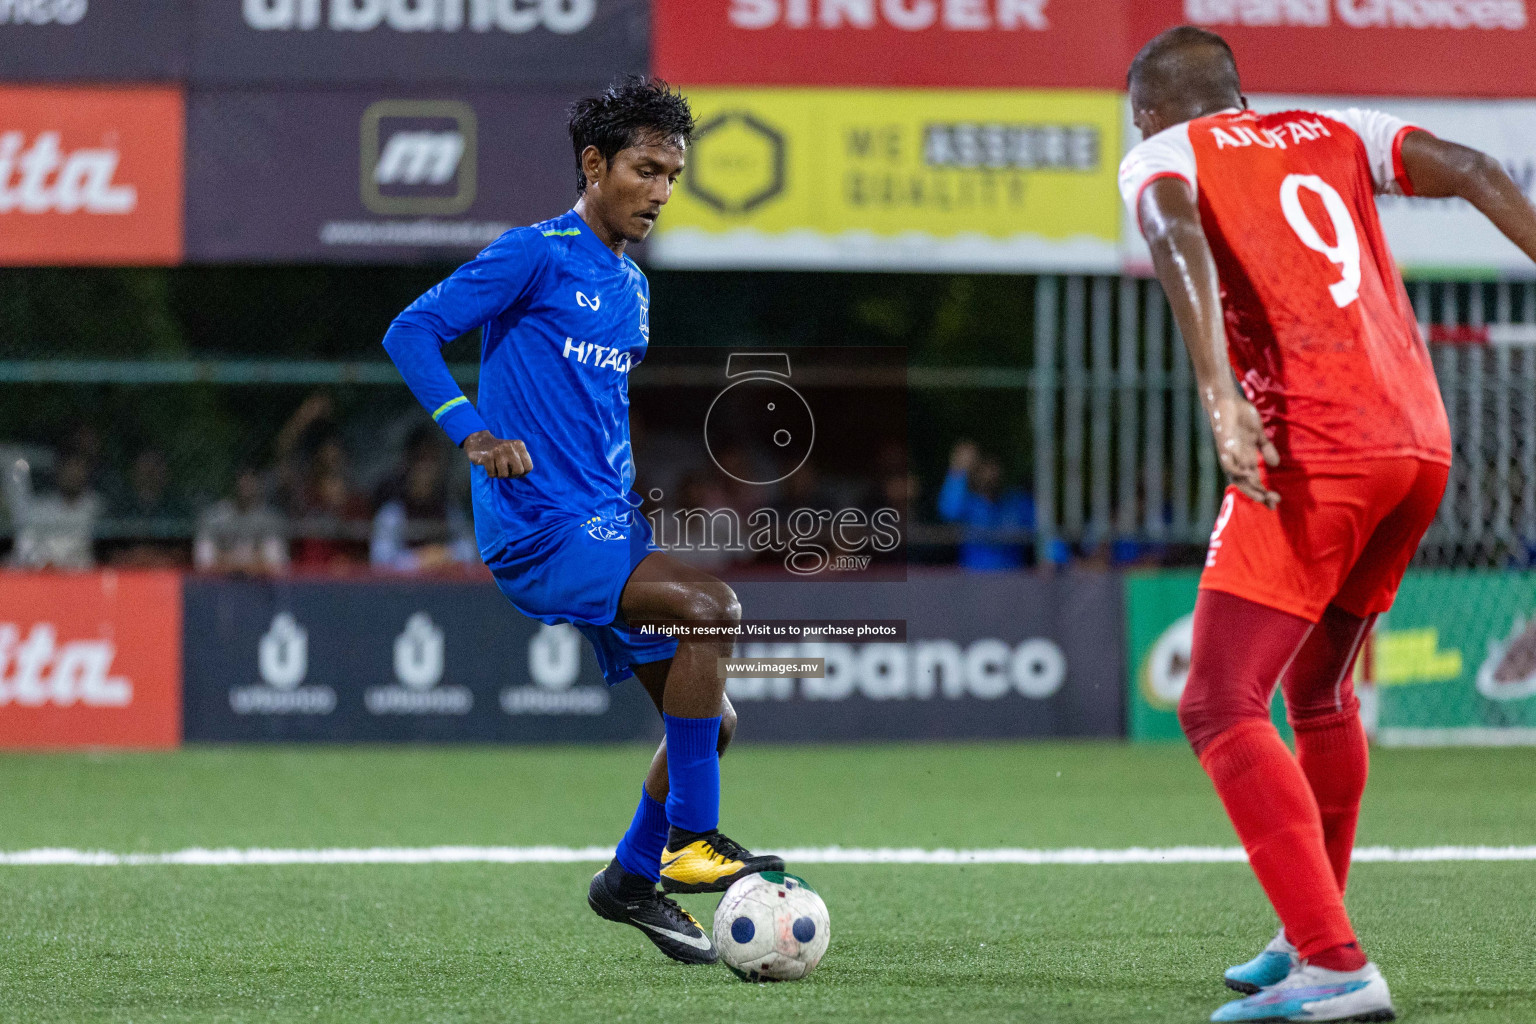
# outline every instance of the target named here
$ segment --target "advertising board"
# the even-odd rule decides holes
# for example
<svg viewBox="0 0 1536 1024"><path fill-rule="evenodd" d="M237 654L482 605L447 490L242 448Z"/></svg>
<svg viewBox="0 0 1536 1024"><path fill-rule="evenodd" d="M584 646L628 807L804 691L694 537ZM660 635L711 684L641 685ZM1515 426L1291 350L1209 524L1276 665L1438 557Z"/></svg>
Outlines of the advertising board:
<svg viewBox="0 0 1536 1024"><path fill-rule="evenodd" d="M186 583L185 727L188 740L445 741L571 742L660 739L659 716L637 681L606 687L587 642L569 626L545 626L519 616L491 584L394 582L260 582L192 579ZM737 643L738 656L824 658L823 678L732 678L726 686L741 718L742 740L805 741L1121 735L1122 711L1119 580L1112 574L958 576L926 573L905 583L740 583L736 590L754 620L874 619L906 621L906 642Z"/></svg>
<svg viewBox="0 0 1536 1024"><path fill-rule="evenodd" d="M672 267L786 267L832 269L973 270L1053 269L1112 270L1118 267L1120 217L1115 185L1122 102L1115 93L903 90L728 89L688 88L700 128L679 188L660 222L650 254L657 264Z"/></svg>
<svg viewBox="0 0 1536 1024"><path fill-rule="evenodd" d="M188 133L187 253L193 261L405 262L466 259L511 227L557 216L574 204L576 173L565 126L565 110L576 94L530 90L434 93L297 90L283 93L198 91L191 98Z"/></svg>
<svg viewBox="0 0 1536 1024"><path fill-rule="evenodd" d="M1516 571L1412 571L1405 578L1393 608L1379 619L1356 667L1356 686L1366 727L1378 742L1389 745L1431 745L1536 743L1536 599L1536 574ZM1175 713L1191 658L1191 620L1199 581L1197 572L1131 573L1126 579L1126 628L1130 738L1134 740L1176 740L1182 738ZM1279 693L1274 704L1275 722L1286 732Z"/></svg>
<svg viewBox="0 0 1536 1024"><path fill-rule="evenodd" d="M1394 96L1531 97L1534 76L1529 57L1536 40L1530 0L1141 0L1124 6L1131 20L1126 58L1159 31L1178 24L1193 23L1220 33L1233 46L1246 89L1255 92Z"/></svg>
<svg viewBox="0 0 1536 1024"><path fill-rule="evenodd" d="M0 86L0 265L110 264L174 264L182 255L184 108L182 92L168 88L93 88Z"/></svg>
<svg viewBox="0 0 1536 1024"><path fill-rule="evenodd" d="M1088 0L654 0L655 67L665 78L702 85L858 86L1123 89L1129 63L1139 48L1160 31L1181 24L1198 24L1221 34L1233 45L1248 91L1400 96L1529 97L1534 89L1529 57L1536 39L1529 0Z"/></svg>
<svg viewBox="0 0 1536 1024"><path fill-rule="evenodd" d="M1536 573L1511 571L1434 571L1409 574L1391 611L1377 623L1369 672L1377 692L1377 740L1390 745L1419 745L1536 743Z"/></svg>
<svg viewBox="0 0 1536 1024"><path fill-rule="evenodd" d="M8 82L68 82L105 81L169 82L185 77L193 23L186 0L3 0L0 4L0 65Z"/></svg>
<svg viewBox="0 0 1536 1024"><path fill-rule="evenodd" d="M194 579L186 582L186 738L190 740L449 741L586 741L660 738L660 722L648 697L636 683L610 689L604 683L586 641L570 626L547 627L518 615L491 584L396 582L281 582Z"/></svg>
<svg viewBox="0 0 1536 1024"><path fill-rule="evenodd" d="M1116 88L1122 83L1127 58L1127 5L1115 0L699 0L653 0L655 70L671 81L713 85L864 86L1026 88Z"/></svg>
<svg viewBox="0 0 1536 1024"><path fill-rule="evenodd" d="M649 15L646 0L191 0L196 29L192 42L191 74L194 84L224 86L388 83L394 86L456 84L543 86L577 83L605 85L617 75L646 70Z"/></svg>
<svg viewBox="0 0 1536 1024"><path fill-rule="evenodd" d="M181 737L181 600L179 576L169 572L107 572L91 574L8 574L0 588L0 748L77 747L85 746L167 748L177 746Z"/></svg>
<svg viewBox="0 0 1536 1024"><path fill-rule="evenodd" d="M912 571L906 583L737 584L736 589L748 616L767 619L848 618L906 621L904 643L861 643L830 640L794 643L739 642L737 655L752 658L822 658L825 677L730 679L726 688L741 717L740 737L784 742L919 739L1123 736L1120 651L1110 649L1122 631L1119 575L1108 573L1069 573L1060 575L923 573Z"/></svg>

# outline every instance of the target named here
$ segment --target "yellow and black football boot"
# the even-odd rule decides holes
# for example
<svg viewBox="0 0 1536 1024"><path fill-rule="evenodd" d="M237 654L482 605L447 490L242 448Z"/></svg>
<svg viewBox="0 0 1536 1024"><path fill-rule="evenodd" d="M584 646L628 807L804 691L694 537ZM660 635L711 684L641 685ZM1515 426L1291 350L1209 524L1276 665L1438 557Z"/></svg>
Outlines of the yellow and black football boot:
<svg viewBox="0 0 1536 1024"><path fill-rule="evenodd" d="M782 858L774 855L753 855L739 844L725 836L718 829L700 833L689 833L674 827L670 829L667 847L661 855L661 887L666 892L683 894L723 892L742 877L766 871L783 871L785 866Z"/></svg>

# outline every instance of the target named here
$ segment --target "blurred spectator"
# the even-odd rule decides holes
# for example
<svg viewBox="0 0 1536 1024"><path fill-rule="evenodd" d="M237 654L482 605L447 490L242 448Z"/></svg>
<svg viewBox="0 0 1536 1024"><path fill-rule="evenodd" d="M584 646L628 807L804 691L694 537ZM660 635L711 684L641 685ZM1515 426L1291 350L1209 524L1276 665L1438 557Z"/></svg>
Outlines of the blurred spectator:
<svg viewBox="0 0 1536 1024"><path fill-rule="evenodd" d="M86 487L99 494L111 494L113 489L105 474L108 467L104 466L104 449L100 432L88 422L79 421L66 430L64 439L59 446L60 451L75 454L84 460L86 471Z"/></svg>
<svg viewBox="0 0 1536 1024"><path fill-rule="evenodd" d="M329 435L320 442L311 456L291 512L297 521L299 535L294 542L292 561L295 568L333 569L366 563L369 556L367 536L369 512L366 502L353 490L349 480L346 452L338 436Z"/></svg>
<svg viewBox="0 0 1536 1024"><path fill-rule="evenodd" d="M166 457L160 449L152 446L141 450L130 467L128 486L115 503L112 510L115 517L160 520L182 518L188 513L186 507L175 495L171 487L170 471Z"/></svg>
<svg viewBox="0 0 1536 1024"><path fill-rule="evenodd" d="M21 568L89 569L94 563L93 548L96 525L102 511L102 500L90 486L91 462L85 454L72 451L61 459L57 467L54 493L34 493L31 465L20 458L5 468L4 487L12 521L17 531L12 557L13 564Z"/></svg>
<svg viewBox="0 0 1536 1024"><path fill-rule="evenodd" d="M1156 567L1165 563L1170 557L1173 548L1165 541L1153 540L1144 535L1114 533L1106 541L1091 537L1085 538L1081 553L1085 562L1118 568ZM1148 504L1144 476L1137 474L1134 485L1134 511L1131 517L1132 529L1140 532L1153 533L1153 525L1146 514ZM1156 517L1162 528L1162 537L1174 536L1172 504L1165 501ZM1197 545L1196 559L1203 561L1206 545Z"/></svg>
<svg viewBox="0 0 1536 1024"><path fill-rule="evenodd" d="M1160 566L1168 556L1168 545L1128 537L1116 537L1109 546L1109 564L1118 568L1150 568Z"/></svg>
<svg viewBox="0 0 1536 1024"><path fill-rule="evenodd" d="M773 471L759 459L755 459L746 449L738 445L725 446L717 455L711 452L714 467L705 467L705 473L714 468L722 472L710 482L709 490L718 490L723 499L716 504L685 506L703 508L729 508L744 518L762 504L763 487L755 481L773 480L781 475L782 469Z"/></svg>
<svg viewBox="0 0 1536 1024"><path fill-rule="evenodd" d="M169 467L164 452L153 446L142 449L131 465L126 490L118 496L111 510L113 517L128 521L125 525L137 534L137 538L111 556L111 564L130 567L169 567L185 564L185 549L182 544L157 539L173 535L188 514L188 508L172 491Z"/></svg>
<svg viewBox="0 0 1536 1024"><path fill-rule="evenodd" d="M1018 542L1005 543L976 536L989 531L1031 531L1036 523L1033 499L1020 490L1001 490L1002 466L995 458L982 454L974 443L962 440L952 451L949 470L938 497L938 512L943 521L962 524L967 530L960 546L959 565L974 571L996 571L1020 568L1026 563L1025 544Z"/></svg>
<svg viewBox="0 0 1536 1024"><path fill-rule="evenodd" d="M881 447L875 459L874 479L865 491L860 504L868 513L886 507L897 509L904 523L912 507L916 505L920 490L918 477L908 467L906 446L894 443L887 443Z"/></svg>
<svg viewBox="0 0 1536 1024"><path fill-rule="evenodd" d="M428 571L454 565L475 565L479 560L471 524L460 505L450 500L444 442L433 427L423 427L414 432L407 445L403 465L381 490L379 508L373 519L369 561L376 568L407 572Z"/></svg>
<svg viewBox="0 0 1536 1024"><path fill-rule="evenodd" d="M797 538L795 547L821 546L833 556L849 553L842 548L832 527L832 520L840 504L832 490L826 483L813 460L808 460L779 482L779 495L773 503L787 537ZM783 555L765 551L764 559L769 562L782 562ZM859 541L866 538L861 529L857 534Z"/></svg>
<svg viewBox="0 0 1536 1024"><path fill-rule="evenodd" d="M732 504L733 495L723 484L725 477L713 466L687 473L678 483L674 507L661 511L665 518L657 542L695 567L703 569L719 569L738 559L750 561L751 555L734 553L726 549L728 545L741 542L745 525ZM727 516L712 515L723 510Z"/></svg>
<svg viewBox="0 0 1536 1024"><path fill-rule="evenodd" d="M818 511L829 511L837 508L839 503L831 488L826 483L814 461L808 460L779 482L780 492L774 504L781 516L787 516L802 508Z"/></svg>
<svg viewBox="0 0 1536 1024"><path fill-rule="evenodd" d="M888 445L882 448L876 460L877 476L866 491L859 505L871 518L881 509L893 509L898 513L897 527L902 539L901 546L888 552L875 547L872 552L875 561L895 563L906 561L910 553L907 547L908 529L913 511L917 506L921 491L919 478L907 467L905 446Z"/></svg>
<svg viewBox="0 0 1536 1024"><path fill-rule="evenodd" d="M194 564L198 570L255 573L280 572L289 565L283 518L266 504L261 476L253 467L245 466L238 472L233 495L214 504L200 518L194 546Z"/></svg>
<svg viewBox="0 0 1536 1024"><path fill-rule="evenodd" d="M351 486L347 454L335 424L335 404L328 394L316 391L305 398L282 426L274 442L276 489L279 508L287 515L292 539L291 566L308 570L337 570L367 562L369 509L364 499Z"/></svg>
<svg viewBox="0 0 1536 1024"><path fill-rule="evenodd" d="M323 433L328 440L335 435L335 427L333 422L334 404L328 394L316 391L305 398L281 427L274 441L276 492L277 505L289 513L298 514L303 509L306 478L306 461L303 457L303 451L317 433Z"/></svg>

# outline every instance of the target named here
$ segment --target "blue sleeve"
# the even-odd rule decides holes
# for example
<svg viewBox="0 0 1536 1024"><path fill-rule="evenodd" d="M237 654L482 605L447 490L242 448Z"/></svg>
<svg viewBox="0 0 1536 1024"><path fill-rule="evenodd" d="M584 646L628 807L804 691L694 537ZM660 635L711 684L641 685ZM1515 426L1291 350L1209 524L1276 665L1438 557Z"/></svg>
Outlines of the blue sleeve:
<svg viewBox="0 0 1536 1024"><path fill-rule="evenodd" d="M442 355L442 346L485 324L525 297L543 271L544 249L527 229L518 229L505 234L439 284L421 296L393 321L382 343L412 392L456 445L475 432L487 429L484 421L453 378Z"/></svg>
<svg viewBox="0 0 1536 1024"><path fill-rule="evenodd" d="M961 522L965 517L969 494L967 483L967 475L963 470L951 469L945 479L938 496L937 506L940 517L947 522Z"/></svg>

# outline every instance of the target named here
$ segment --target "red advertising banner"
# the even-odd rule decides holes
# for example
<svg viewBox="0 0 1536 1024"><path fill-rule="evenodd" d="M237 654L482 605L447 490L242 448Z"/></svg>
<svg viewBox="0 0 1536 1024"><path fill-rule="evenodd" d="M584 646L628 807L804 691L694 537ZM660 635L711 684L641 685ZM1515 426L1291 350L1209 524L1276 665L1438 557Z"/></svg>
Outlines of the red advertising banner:
<svg viewBox="0 0 1536 1024"><path fill-rule="evenodd" d="M0 574L0 748L97 746L165 748L177 746L181 737L181 681L182 609L180 576L166 572L107 572L95 574Z"/></svg>
<svg viewBox="0 0 1536 1024"><path fill-rule="evenodd" d="M113 264L162 265L180 262L182 253L184 104L181 90L165 88L90 89L86 88L0 87L0 265Z"/></svg>
<svg viewBox="0 0 1536 1024"><path fill-rule="evenodd" d="M1381 96L1474 96L1524 98L1536 97L1536 33L1531 0L1140 0L1124 5L1131 18L1132 51L1161 30L1179 24L1197 24L1222 34L1234 48L1246 91Z"/></svg>
<svg viewBox="0 0 1536 1024"><path fill-rule="evenodd" d="M1126 67L1128 2L1120 0L653 0L653 60L659 76L684 85L816 85L946 87L1120 87Z"/></svg>
<svg viewBox="0 0 1536 1024"><path fill-rule="evenodd" d="M1233 44L1248 91L1375 96L1536 97L1536 26L1532 22L1531 0L965 0L653 0L653 50L657 74L683 85L869 86L1122 89L1129 61L1142 44L1163 29L1181 24L1200 24L1220 33Z"/></svg>

